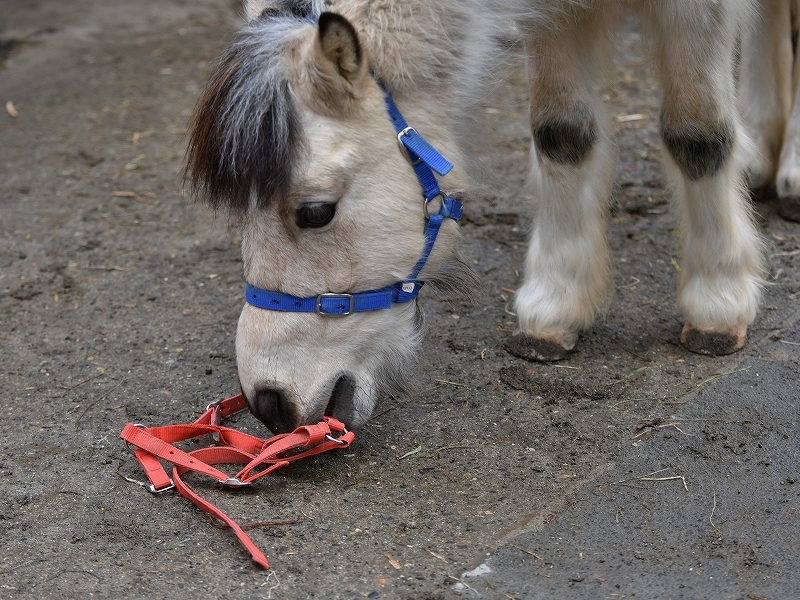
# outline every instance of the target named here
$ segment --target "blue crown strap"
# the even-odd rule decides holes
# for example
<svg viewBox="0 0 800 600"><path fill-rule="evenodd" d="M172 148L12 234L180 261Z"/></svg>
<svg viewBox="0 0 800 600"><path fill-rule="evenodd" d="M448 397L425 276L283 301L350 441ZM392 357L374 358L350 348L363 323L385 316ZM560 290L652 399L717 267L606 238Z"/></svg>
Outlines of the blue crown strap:
<svg viewBox="0 0 800 600"><path fill-rule="evenodd" d="M398 140L408 157L424 192L426 222L424 232L424 246L420 257L408 278L403 281L377 290L353 293L325 293L309 297L300 297L280 292L265 290L246 284L246 302L258 308L277 311L317 313L326 316L342 316L360 312L389 309L394 303L407 303L417 298L423 282L417 280L431 253L443 221L448 218L458 221L462 215L461 202L442 193L433 171L443 176L454 166L413 129L409 127L388 93L384 93L389 114L398 135ZM430 215L426 204L441 195L442 204L438 214Z"/></svg>
<svg viewBox="0 0 800 600"><path fill-rule="evenodd" d="M432 171L423 162L416 165L412 165L416 173L419 182L423 190L423 192L426 202L428 202L438 196L441 192L438 182Z"/></svg>
<svg viewBox="0 0 800 600"><path fill-rule="evenodd" d="M452 170L453 165L445 158L432 146L413 128L407 127L398 133L398 139L412 156L416 156L431 169L443 177Z"/></svg>
<svg viewBox="0 0 800 600"><path fill-rule="evenodd" d="M443 155L430 144L414 129L409 127L390 95L385 92L385 100L389 116L398 135L398 140L405 148L412 163L416 167L417 159L421 160L428 168L443 176L450 172L454 166Z"/></svg>
<svg viewBox="0 0 800 600"><path fill-rule="evenodd" d="M422 254L407 280L410 281L415 281L421 271L424 267L429 257L432 250L442 223L445 218L440 214L436 215L430 215L426 222L425 231L425 243Z"/></svg>

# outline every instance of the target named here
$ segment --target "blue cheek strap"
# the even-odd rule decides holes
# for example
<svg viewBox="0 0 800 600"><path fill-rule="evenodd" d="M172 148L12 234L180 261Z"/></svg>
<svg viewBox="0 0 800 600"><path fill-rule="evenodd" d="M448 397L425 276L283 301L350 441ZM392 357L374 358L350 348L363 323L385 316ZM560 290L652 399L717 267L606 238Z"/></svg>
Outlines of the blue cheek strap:
<svg viewBox="0 0 800 600"><path fill-rule="evenodd" d="M389 309L394 304L406 303L416 299L423 284L418 278L431 253L444 219L459 220L464 212L460 200L444 195L433 172L445 176L454 166L414 129L408 125L389 94L385 92L385 99L389 116L396 131L399 144L412 166L423 190L426 221L424 231L425 242L420 258L407 278L400 282L375 290L352 293L324 293L314 296L300 297L275 291L263 290L247 283L245 296L246 302L257 308L286 312L318 313L323 316L343 316L360 312ZM438 214L429 214L428 206L437 197L441 197L441 207Z"/></svg>

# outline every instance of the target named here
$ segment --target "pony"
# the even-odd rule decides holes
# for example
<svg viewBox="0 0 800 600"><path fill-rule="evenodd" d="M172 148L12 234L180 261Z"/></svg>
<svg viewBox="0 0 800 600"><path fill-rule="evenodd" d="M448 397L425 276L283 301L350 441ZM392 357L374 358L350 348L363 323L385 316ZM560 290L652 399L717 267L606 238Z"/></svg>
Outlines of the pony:
<svg viewBox="0 0 800 600"><path fill-rule="evenodd" d="M777 193L779 214L789 220L800 222L800 63L797 59L797 38L800 27L800 0L760 0L758 17L753 25L743 31L740 55L738 106L747 132L755 143L756 152L750 159L745 168L749 186L758 194L773 186Z"/></svg>
<svg viewBox="0 0 800 600"><path fill-rule="evenodd" d="M762 242L754 224L742 174L750 143L741 125L735 99L734 50L738 33L752 15L749 0L288 0L246 0L247 23L218 62L192 116L186 162L187 185L194 196L241 215L243 271L248 287L235 338L240 387L252 412L274 432L284 432L330 415L355 428L369 419L379 394L403 387L410 362L416 356L424 327L416 296L423 282L435 289L469 291L476 279L459 253L459 199L470 186L457 133L463 108L480 99L481 86L505 52L498 40L513 30L523 41L528 68L531 131L530 176L534 217L521 288L514 297L518 326L514 351L535 361L564 359L607 302L614 283L606 232L615 156L609 119L598 91L610 63L610 37L624 9L637 9L646 28L663 91L660 125L669 175L681 221L682 256L678 300L686 319L680 341L693 352L716 355L740 350L757 311L763 271Z"/></svg>

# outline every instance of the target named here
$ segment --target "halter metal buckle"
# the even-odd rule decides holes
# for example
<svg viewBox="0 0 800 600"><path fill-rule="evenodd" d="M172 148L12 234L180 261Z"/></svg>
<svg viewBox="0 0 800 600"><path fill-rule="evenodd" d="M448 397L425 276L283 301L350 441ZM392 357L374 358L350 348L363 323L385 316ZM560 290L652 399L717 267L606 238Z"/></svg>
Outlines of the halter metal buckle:
<svg viewBox="0 0 800 600"><path fill-rule="evenodd" d="M169 485L162 488L158 489L151 483L146 484L148 491L154 494L158 494L164 492L174 489L175 487L173 480L170 477L169 481Z"/></svg>
<svg viewBox="0 0 800 600"><path fill-rule="evenodd" d="M412 166L416 166L423 162L419 156L415 161L412 161L411 156L408 149L404 143L402 137L409 137L412 133L417 133L413 127L407 127L400 131L397 135L398 142L400 147L401 151Z"/></svg>
<svg viewBox="0 0 800 600"><path fill-rule="evenodd" d="M316 312L322 316L328 316L333 317L346 316L352 314L354 311L354 296L351 294L324 293L317 296L316 305ZM322 303L326 299L340 299L348 301L348 308L346 312L338 313L340 312L326 312L323 310Z"/></svg>
<svg viewBox="0 0 800 600"><path fill-rule="evenodd" d="M221 425L222 419L222 411L221 404L223 399L220 398L208 404L206 408L206 411L213 409L213 413L210 424L217 426ZM215 441L219 441L218 433L217 435L215 432L214 437Z"/></svg>
<svg viewBox="0 0 800 600"><path fill-rule="evenodd" d="M250 482L246 481L242 481L237 478L229 478L224 481L219 482L229 487L237 488L240 487L245 487L250 485Z"/></svg>

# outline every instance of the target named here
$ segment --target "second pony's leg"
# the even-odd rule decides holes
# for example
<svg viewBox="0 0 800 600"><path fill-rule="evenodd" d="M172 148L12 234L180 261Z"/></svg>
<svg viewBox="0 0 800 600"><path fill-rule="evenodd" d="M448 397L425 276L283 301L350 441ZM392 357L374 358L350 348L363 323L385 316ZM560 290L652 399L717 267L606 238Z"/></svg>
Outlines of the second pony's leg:
<svg viewBox="0 0 800 600"><path fill-rule="evenodd" d="M749 186L754 190L765 188L774 181L785 128L791 106L792 51L790 2L796 0L759 0L757 13L753 23L743 27L741 33L739 79L737 103L745 127L757 150L749 159L746 168Z"/></svg>
<svg viewBox="0 0 800 600"><path fill-rule="evenodd" d="M608 64L608 24L589 11L575 7L573 15L565 15L564 24L546 30L531 28L526 31L531 103L532 148L530 182L534 199L534 223L526 260L524 279L514 298L520 333L509 340L506 347L511 353L533 360L547 361L561 359L573 348L579 331L591 325L597 313L607 301L613 278L606 236L608 202L610 195L616 151L608 133L608 119L597 88L604 80Z"/></svg>
<svg viewBox="0 0 800 600"><path fill-rule="evenodd" d="M779 158L776 186L779 199L778 210L782 217L793 221L800 222L800 61L798 57L797 37L800 26L800 0L791 0L790 6L791 20L791 37L795 41L793 74L791 86L792 102L791 110L784 133L782 146Z"/></svg>
<svg viewBox="0 0 800 600"><path fill-rule="evenodd" d="M654 58L658 67L663 89L663 102L660 119L661 135L668 154L667 166L680 214L682 251L678 299L686 319L680 341L690 350L709 355L725 354L738 350L745 343L747 328L756 315L761 285L763 244L755 227L742 176L744 152L749 142L740 124L735 104L733 73L734 41L741 19L747 16L748 2L732 0L723 3L712 0L673 0L652 3L646 17L652 29Z"/></svg>

